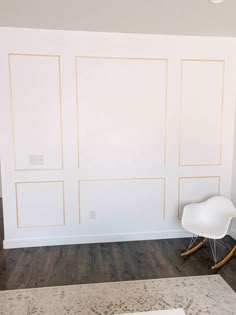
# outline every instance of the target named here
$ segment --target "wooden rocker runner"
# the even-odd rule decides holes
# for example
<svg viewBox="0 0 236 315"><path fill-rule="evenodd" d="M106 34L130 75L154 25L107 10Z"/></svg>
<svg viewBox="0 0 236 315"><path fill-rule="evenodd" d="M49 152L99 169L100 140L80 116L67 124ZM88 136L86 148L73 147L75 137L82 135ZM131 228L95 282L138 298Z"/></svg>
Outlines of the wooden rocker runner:
<svg viewBox="0 0 236 315"><path fill-rule="evenodd" d="M203 246L207 242L209 242L213 258L215 264L210 268L217 269L221 267L233 257L236 252L236 244L232 249L222 260L218 261L218 256L220 247L228 247L223 245L221 241L226 235L228 231L230 224L231 220L236 217L236 210L232 203L229 199L222 197L217 196L211 198L204 202L200 203L196 203L190 204L184 207L183 214L181 222L183 228L189 232L193 234L193 236L191 240L188 248L186 252L182 253L181 256L185 257L195 252ZM203 237L203 240L197 243L199 237Z"/></svg>

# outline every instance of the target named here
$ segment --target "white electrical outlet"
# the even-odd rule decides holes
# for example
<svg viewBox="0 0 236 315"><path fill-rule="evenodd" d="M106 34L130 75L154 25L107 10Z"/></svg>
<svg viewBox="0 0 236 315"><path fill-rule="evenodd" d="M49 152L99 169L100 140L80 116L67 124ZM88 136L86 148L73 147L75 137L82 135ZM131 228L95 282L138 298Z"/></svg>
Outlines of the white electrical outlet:
<svg viewBox="0 0 236 315"><path fill-rule="evenodd" d="M89 212L89 219L91 220L95 220L96 218L96 211L93 209L92 208Z"/></svg>
<svg viewBox="0 0 236 315"><path fill-rule="evenodd" d="M32 165L44 165L44 155L29 155L29 164Z"/></svg>

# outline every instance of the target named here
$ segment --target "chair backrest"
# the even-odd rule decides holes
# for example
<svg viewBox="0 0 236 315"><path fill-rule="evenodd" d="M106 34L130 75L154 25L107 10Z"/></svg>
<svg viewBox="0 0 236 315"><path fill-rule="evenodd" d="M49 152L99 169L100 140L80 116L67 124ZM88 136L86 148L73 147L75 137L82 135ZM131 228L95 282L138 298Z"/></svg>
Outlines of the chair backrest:
<svg viewBox="0 0 236 315"><path fill-rule="evenodd" d="M209 221L212 225L213 222L226 222L230 220L236 216L236 209L230 200L224 197L219 196L215 196L203 202L199 203L193 203L186 206L184 208L182 219L182 225L184 226L186 222L194 222L200 224L207 224Z"/></svg>

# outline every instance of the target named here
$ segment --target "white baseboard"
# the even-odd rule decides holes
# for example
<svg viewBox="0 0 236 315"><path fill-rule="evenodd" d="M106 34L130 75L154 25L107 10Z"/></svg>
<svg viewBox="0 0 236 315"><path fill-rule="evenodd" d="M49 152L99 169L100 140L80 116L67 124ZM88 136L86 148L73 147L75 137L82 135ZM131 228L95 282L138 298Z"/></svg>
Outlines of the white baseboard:
<svg viewBox="0 0 236 315"><path fill-rule="evenodd" d="M75 235L59 237L32 238L28 239L9 239L3 241L3 245L4 249L8 249L30 247L44 246L63 245L81 244L92 243L117 242L132 241L147 240L164 239L179 238L190 237L191 235L187 232L183 230L173 230L171 231L152 232L140 233L134 233L112 234L86 235Z"/></svg>

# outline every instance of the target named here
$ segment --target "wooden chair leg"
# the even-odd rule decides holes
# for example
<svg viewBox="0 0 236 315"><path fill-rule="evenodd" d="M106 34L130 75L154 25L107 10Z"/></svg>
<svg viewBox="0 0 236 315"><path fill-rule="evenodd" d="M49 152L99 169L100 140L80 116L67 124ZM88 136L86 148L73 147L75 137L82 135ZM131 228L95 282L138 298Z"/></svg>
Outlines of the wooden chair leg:
<svg viewBox="0 0 236 315"><path fill-rule="evenodd" d="M228 255L222 260L218 263L211 267L211 269L215 270L216 269L217 269L221 267L227 262L228 262L230 258L234 255L235 252L236 254L236 245L235 245Z"/></svg>
<svg viewBox="0 0 236 315"><path fill-rule="evenodd" d="M195 246L191 249L190 249L185 252L181 254L182 257L187 256L195 252L205 244L208 240L208 238L204 238L203 241L202 241Z"/></svg>

